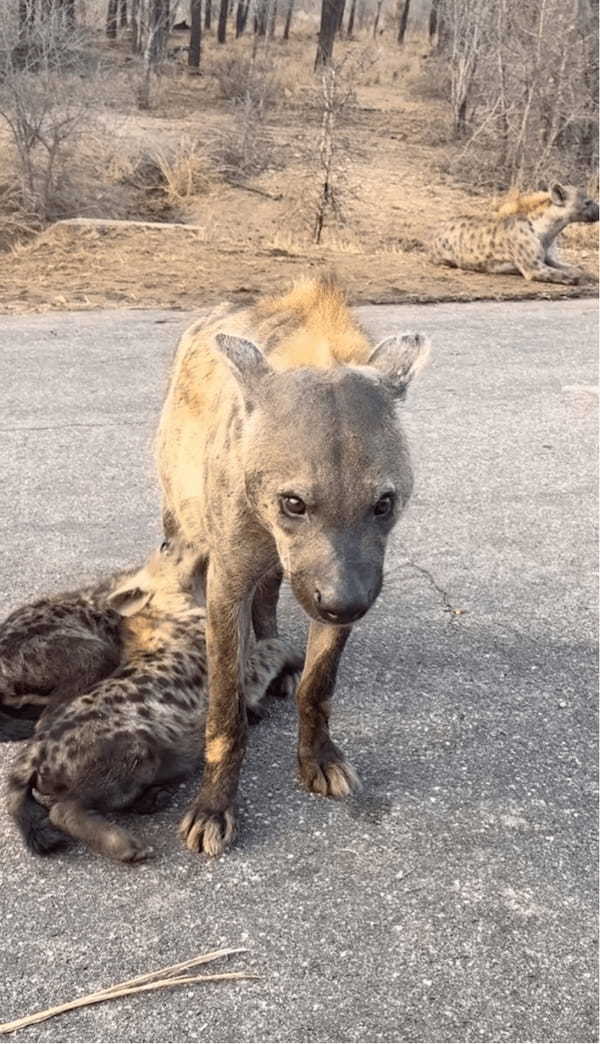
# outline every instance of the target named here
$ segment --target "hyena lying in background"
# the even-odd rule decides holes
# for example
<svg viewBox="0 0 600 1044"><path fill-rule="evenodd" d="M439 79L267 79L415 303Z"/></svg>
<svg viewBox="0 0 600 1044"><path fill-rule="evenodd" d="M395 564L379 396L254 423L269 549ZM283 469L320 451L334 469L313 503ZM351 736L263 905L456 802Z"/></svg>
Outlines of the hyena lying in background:
<svg viewBox="0 0 600 1044"><path fill-rule="evenodd" d="M116 860L131 862L146 858L151 851L129 832L105 820L100 813L127 808L140 812L151 812L163 807L171 795L166 787L187 777L198 764L203 728L202 714L206 703L207 671L204 637L205 609L198 606L198 592L190 562L180 551L178 558L167 549L153 554L146 565L114 586L107 601L122 621L120 666L86 693L47 708L37 724L34 735L16 759L8 784L8 807L30 849L43 855L62 845L68 835L84 842L100 853ZM300 666L286 641L276 638L257 642L246 661L245 694L248 707L256 710L272 680Z"/></svg>
<svg viewBox="0 0 600 1044"><path fill-rule="evenodd" d="M552 184L550 191L512 197L501 206L495 216L487 218L473 217L458 217L445 223L434 241L432 255L436 262L468 270L497 274L520 273L525 279L559 283L576 284L583 274L580 270L562 263L557 255L555 242L559 233L570 223L591 223L599 221L599 208L597 203L575 187Z"/></svg>

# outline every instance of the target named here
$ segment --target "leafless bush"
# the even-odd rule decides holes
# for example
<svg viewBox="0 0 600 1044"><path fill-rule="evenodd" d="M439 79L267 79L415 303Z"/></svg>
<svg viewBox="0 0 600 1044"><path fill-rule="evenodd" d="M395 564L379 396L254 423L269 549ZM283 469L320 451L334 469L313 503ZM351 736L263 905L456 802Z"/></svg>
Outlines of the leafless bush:
<svg viewBox="0 0 600 1044"><path fill-rule="evenodd" d="M246 105L248 98L263 112L276 105L281 96L282 88L278 78L272 69L272 65L241 54L232 54L221 57L212 64L211 73L217 80L222 98L226 100Z"/></svg>
<svg viewBox="0 0 600 1044"><path fill-rule="evenodd" d="M214 166L221 176L232 183L241 182L252 176L256 176L271 166L273 159L273 145L264 124L264 115L261 107L248 91L242 103L237 105L232 124L217 133L210 150Z"/></svg>
<svg viewBox="0 0 600 1044"><path fill-rule="evenodd" d="M4 7L0 10L0 118L6 123L17 160L18 180L24 211L46 220L60 212L71 152L89 120L96 87L97 62L91 59L85 47L85 41L74 29L61 6L52 4L41 9L30 0L22 0L20 11L28 16L18 24L11 16L11 10Z"/></svg>
<svg viewBox="0 0 600 1044"><path fill-rule="evenodd" d="M455 135L464 142L459 162L477 166L476 156L481 156L499 183L533 184L543 176L557 176L583 182L598 166L598 56L597 3L593 0L539 0L534 5L517 0L440 0L438 7L444 23L444 35L437 47L450 70L452 115Z"/></svg>
<svg viewBox="0 0 600 1044"><path fill-rule="evenodd" d="M346 201L350 191L350 176L351 164L357 153L356 144L351 138L348 121L356 102L355 86L375 60L371 51L349 53L341 62L331 62L321 69L317 102L320 115L320 132L315 138L315 146L289 220L291 227L297 227L300 238L309 237L314 244L320 244L325 231L339 230L347 224Z"/></svg>

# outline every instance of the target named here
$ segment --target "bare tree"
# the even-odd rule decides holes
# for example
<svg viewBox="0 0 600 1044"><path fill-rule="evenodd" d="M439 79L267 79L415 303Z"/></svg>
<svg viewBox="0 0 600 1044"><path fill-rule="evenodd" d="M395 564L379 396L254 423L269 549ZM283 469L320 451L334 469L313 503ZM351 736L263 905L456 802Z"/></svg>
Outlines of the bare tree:
<svg viewBox="0 0 600 1044"><path fill-rule="evenodd" d="M400 0L398 15L398 30L397 41L400 46L404 43L407 27L410 8L410 0Z"/></svg>
<svg viewBox="0 0 600 1044"><path fill-rule="evenodd" d="M109 40L116 40L117 36L118 22L118 0L108 0L106 19L106 35Z"/></svg>
<svg viewBox="0 0 600 1044"><path fill-rule="evenodd" d="M245 31L247 23L250 6L250 0L238 0L236 11L235 31L236 38L239 38Z"/></svg>
<svg viewBox="0 0 600 1044"><path fill-rule="evenodd" d="M269 0L255 0L254 17L254 29L255 35L261 37L267 35L269 11Z"/></svg>
<svg viewBox="0 0 600 1044"><path fill-rule="evenodd" d="M128 5L127 0L119 0L119 24L121 29L126 29L128 26Z"/></svg>
<svg viewBox="0 0 600 1044"><path fill-rule="evenodd" d="M228 0L220 0L219 14L217 32L217 39L220 44L224 44L226 41L227 21L228 13Z"/></svg>
<svg viewBox="0 0 600 1044"><path fill-rule="evenodd" d="M289 39L294 9L295 0L288 0L283 36L284 41Z"/></svg>
<svg viewBox="0 0 600 1044"><path fill-rule="evenodd" d="M191 71L199 69L201 56L202 36L202 0L191 0L190 14L191 18L190 39L188 54L188 66Z"/></svg>
<svg viewBox="0 0 600 1044"><path fill-rule="evenodd" d="M44 221L52 219L65 204L68 194L68 164L74 144L86 128L97 89L97 66L82 56L83 39L71 24L66 5L58 3L46 12L31 0L24 0L18 9L19 19L13 19L13 12L0 6L0 120L4 122L16 154L20 201L24 210ZM27 31L27 49L18 49L20 37Z"/></svg>
<svg viewBox="0 0 600 1044"><path fill-rule="evenodd" d="M375 15L373 23L373 27L372 32L373 38L377 38L376 37L378 33L381 13L384 1L386 0L376 0L376 6Z"/></svg>
<svg viewBox="0 0 600 1044"><path fill-rule="evenodd" d="M205 14L204 27L206 31L211 31L212 6L212 0L205 0Z"/></svg>
<svg viewBox="0 0 600 1044"><path fill-rule="evenodd" d="M314 66L315 70L330 63L332 59L335 38L340 18L340 12L345 0L321 0L321 18L317 49Z"/></svg>
<svg viewBox="0 0 600 1044"><path fill-rule="evenodd" d="M346 35L349 40L353 37L355 18L356 12L357 0L352 0L351 5L347 27Z"/></svg>

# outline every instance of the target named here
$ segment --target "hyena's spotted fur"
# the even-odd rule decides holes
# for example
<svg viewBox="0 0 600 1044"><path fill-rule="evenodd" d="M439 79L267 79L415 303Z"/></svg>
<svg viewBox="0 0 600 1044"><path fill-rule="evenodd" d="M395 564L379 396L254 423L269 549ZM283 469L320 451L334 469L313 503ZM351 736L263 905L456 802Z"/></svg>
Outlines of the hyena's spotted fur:
<svg viewBox="0 0 600 1044"><path fill-rule="evenodd" d="M557 283L576 284L582 276L581 271L560 261L556 249L556 238L568 224L577 222L588 223L597 222L599 218L599 205L574 186L563 186L557 183L547 192L513 196L502 205L495 216L487 218L473 217L459 217L444 223L434 243L432 253L436 262L468 270L497 274L520 273L525 279Z"/></svg>
<svg viewBox="0 0 600 1044"><path fill-rule="evenodd" d="M8 780L8 807L30 849L42 855L55 849L70 836L84 842L103 855L122 861L139 861L150 852L133 834L103 819L101 812L127 808L150 812L162 806L170 796L168 786L188 776L197 765L201 742L207 681L204 635L205 609L198 606L196 586L181 581L191 573L178 552L156 552L142 569L130 575L110 592L110 606L121 618L121 663L110 676L68 702L47 707L37 724L34 736L18 756ZM271 682L282 673L298 666L290 647L282 638L258 642L248 656L244 689L249 708L257 708ZM208 761L220 754L208 747L205 754Z"/></svg>
<svg viewBox="0 0 600 1044"><path fill-rule="evenodd" d="M98 583L74 591L48 596L16 610L0 625L0 741L21 740L33 734L34 721L48 705L65 701L88 690L97 682L108 676L117 666L120 660L122 617L109 603L110 595L134 570L120 572Z"/></svg>

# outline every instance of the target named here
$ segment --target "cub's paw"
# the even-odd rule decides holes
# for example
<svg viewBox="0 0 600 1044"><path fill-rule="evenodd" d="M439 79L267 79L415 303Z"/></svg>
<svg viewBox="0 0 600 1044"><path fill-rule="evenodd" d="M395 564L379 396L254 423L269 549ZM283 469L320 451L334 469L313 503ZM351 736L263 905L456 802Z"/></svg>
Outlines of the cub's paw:
<svg viewBox="0 0 600 1044"><path fill-rule="evenodd" d="M154 853L153 849L144 843L134 835L118 828L114 828L105 833L101 840L100 851L113 860L125 863L137 863L153 857Z"/></svg>
<svg viewBox="0 0 600 1044"><path fill-rule="evenodd" d="M211 812L203 807L200 803L196 802L185 815L180 825L180 835L187 848L193 852L202 852L211 857L220 856L232 840L235 830L235 821L233 812L230 808L222 812Z"/></svg>
<svg viewBox="0 0 600 1044"><path fill-rule="evenodd" d="M300 778L308 790L321 796L337 798L345 797L361 789L360 779L353 767L341 757L335 760L299 759L299 768Z"/></svg>

